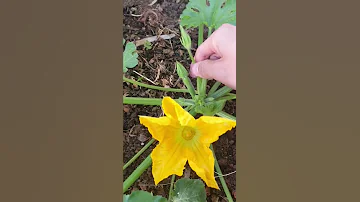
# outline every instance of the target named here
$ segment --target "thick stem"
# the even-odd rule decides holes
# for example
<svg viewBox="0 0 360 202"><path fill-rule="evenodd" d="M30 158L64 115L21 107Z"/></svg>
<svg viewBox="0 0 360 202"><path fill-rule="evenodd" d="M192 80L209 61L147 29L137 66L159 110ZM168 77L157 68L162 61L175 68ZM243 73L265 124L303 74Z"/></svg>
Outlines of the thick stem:
<svg viewBox="0 0 360 202"><path fill-rule="evenodd" d="M203 42L203 36L204 28L204 24L200 24L202 25L199 25L198 32L198 45L202 44Z"/></svg>
<svg viewBox="0 0 360 202"><path fill-rule="evenodd" d="M144 152L150 147L150 145L154 143L155 139L151 139L142 149L138 152L123 166L123 170L124 170L129 166Z"/></svg>
<svg viewBox="0 0 360 202"><path fill-rule="evenodd" d="M218 174L219 174L219 178L225 193L229 202L233 202L233 200L230 192L228 188L224 178L221 170L217 160L216 157L212 144L211 143L210 147L213 153L213 154L215 161L215 169Z"/></svg>
<svg viewBox="0 0 360 202"><path fill-rule="evenodd" d="M173 193L174 189L173 191L174 180L175 182L175 176L176 178L175 174L173 174L171 179L171 183L169 193L168 201L172 201L171 200Z"/></svg>
<svg viewBox="0 0 360 202"><path fill-rule="evenodd" d="M134 182L140 177L143 172L151 166L152 162L151 156L149 155L133 172L124 182L123 185L123 193L125 193Z"/></svg>
<svg viewBox="0 0 360 202"><path fill-rule="evenodd" d="M127 82L140 86L145 87L151 89L164 91L173 92L178 92L187 93L190 92L186 89L181 89L167 88L156 86L151 85L142 83L137 81L135 81L131 79L129 79L123 76L123 81Z"/></svg>
<svg viewBox="0 0 360 202"><path fill-rule="evenodd" d="M132 97L127 97L123 96L123 104L130 104L147 105L151 105L160 106L162 103L162 99L158 98L150 98ZM182 106L190 106L195 104L193 100L189 99L175 99L176 102Z"/></svg>
<svg viewBox="0 0 360 202"><path fill-rule="evenodd" d="M197 77L197 90L200 97L204 97L206 93L206 90L207 80L200 77ZM203 42L203 36L204 28L204 24L200 24L198 28L198 48ZM196 61L192 62L195 63L195 62Z"/></svg>

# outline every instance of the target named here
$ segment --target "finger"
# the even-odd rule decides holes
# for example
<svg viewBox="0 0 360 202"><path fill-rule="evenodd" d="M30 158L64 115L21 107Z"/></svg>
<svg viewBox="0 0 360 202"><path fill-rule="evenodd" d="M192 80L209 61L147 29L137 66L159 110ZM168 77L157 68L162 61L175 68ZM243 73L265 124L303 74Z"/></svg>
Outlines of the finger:
<svg viewBox="0 0 360 202"><path fill-rule="evenodd" d="M221 57L219 51L217 50L216 43L217 31L215 31L212 35L203 42L197 49L195 55L195 61L198 62L208 59L212 55L216 55L220 58Z"/></svg>
<svg viewBox="0 0 360 202"><path fill-rule="evenodd" d="M215 55L217 54L213 54L210 56L210 60L216 60L220 59L220 56Z"/></svg>
<svg viewBox="0 0 360 202"><path fill-rule="evenodd" d="M191 65L190 68L190 76L195 77L199 77L207 79L213 79L221 81L224 80L225 76L226 76L224 70L223 65L221 60L205 60Z"/></svg>

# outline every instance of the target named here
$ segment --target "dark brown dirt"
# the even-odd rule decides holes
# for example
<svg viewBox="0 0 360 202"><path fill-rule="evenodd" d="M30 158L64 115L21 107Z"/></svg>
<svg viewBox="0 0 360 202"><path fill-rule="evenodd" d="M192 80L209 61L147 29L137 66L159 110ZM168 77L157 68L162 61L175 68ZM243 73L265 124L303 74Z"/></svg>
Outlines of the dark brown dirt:
<svg viewBox="0 0 360 202"><path fill-rule="evenodd" d="M123 25L124 37L127 41L136 41L147 37L165 34L175 34L176 36L169 40L159 40L152 43L151 49L146 50L144 46L137 47L139 58L139 65L125 73L125 76L145 83L159 86L177 88L185 88L183 84L176 74L175 62L178 61L188 68L190 61L186 52L181 45L179 38L178 20L180 15L186 4L184 1L168 0L159 1L150 7L148 4L131 7L124 7L124 21ZM139 124L138 115L144 115L157 117L162 116L162 109L158 106L128 105L124 105L124 163L131 159L151 138L151 136L145 127ZM223 174L231 174L224 177L230 190L233 195L233 199L236 200L234 196L236 185L236 173L232 173L236 170L236 138L235 134L236 128L219 137L221 138L213 144L215 152ZM133 190L142 190L149 191L156 195L168 196L170 177L162 181L161 184L155 187L150 167L134 184L127 193ZM188 94L180 93L174 93L152 90L127 83L123 83L124 95L134 97L140 97L161 98L164 96L170 96L173 98L177 98L181 97L190 98ZM126 179L131 173L150 153L157 144L153 144L152 146L124 171L124 179ZM207 201L227 201L225 194L222 190L207 189ZM235 101L228 101L224 110L228 113L236 116L236 110ZM187 166L185 173L189 171L191 178L200 178ZM196 32L190 33L194 43L197 39ZM217 177L218 186L222 186ZM209 86L214 82L209 80ZM147 78L142 78L139 74Z"/></svg>

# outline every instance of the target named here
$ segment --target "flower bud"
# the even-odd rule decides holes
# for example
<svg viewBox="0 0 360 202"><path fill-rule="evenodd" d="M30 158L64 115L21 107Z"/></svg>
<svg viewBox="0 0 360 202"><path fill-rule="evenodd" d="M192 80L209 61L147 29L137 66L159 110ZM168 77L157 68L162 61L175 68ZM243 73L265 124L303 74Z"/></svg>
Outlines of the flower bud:
<svg viewBox="0 0 360 202"><path fill-rule="evenodd" d="M181 43L184 47L186 50L190 50L191 48L191 39L189 35L180 24L181 37L180 42L181 40Z"/></svg>
<svg viewBox="0 0 360 202"><path fill-rule="evenodd" d="M185 85L189 91L189 92L194 99L196 93L195 92L194 86L193 86L189 77L188 76L189 73L188 72L182 64L178 62L176 62L176 68L178 76L182 79Z"/></svg>

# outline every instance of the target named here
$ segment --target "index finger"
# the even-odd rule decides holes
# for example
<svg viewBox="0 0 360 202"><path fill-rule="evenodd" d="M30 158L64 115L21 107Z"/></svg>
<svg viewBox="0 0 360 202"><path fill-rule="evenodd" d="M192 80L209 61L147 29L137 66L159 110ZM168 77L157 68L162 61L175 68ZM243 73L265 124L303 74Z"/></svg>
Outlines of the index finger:
<svg viewBox="0 0 360 202"><path fill-rule="evenodd" d="M215 55L219 57L221 57L219 54L219 53L216 46L216 41L214 40L216 36L217 32L216 31L200 45L196 51L195 56L195 61L198 62L208 59L211 55Z"/></svg>

